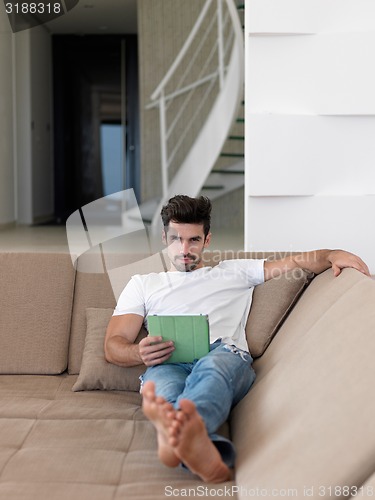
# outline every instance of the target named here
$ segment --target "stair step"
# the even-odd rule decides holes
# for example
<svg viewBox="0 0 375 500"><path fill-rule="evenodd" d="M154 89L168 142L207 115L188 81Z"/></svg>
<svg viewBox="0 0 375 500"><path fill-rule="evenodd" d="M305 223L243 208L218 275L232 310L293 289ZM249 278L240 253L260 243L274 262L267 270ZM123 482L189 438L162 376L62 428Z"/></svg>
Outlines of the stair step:
<svg viewBox="0 0 375 500"><path fill-rule="evenodd" d="M242 153L230 153L224 152L220 154L221 157L225 157L238 158L243 158L244 156L244 154Z"/></svg>
<svg viewBox="0 0 375 500"><path fill-rule="evenodd" d="M225 186L223 185L204 185L202 189L209 190L219 190L224 189Z"/></svg>
<svg viewBox="0 0 375 500"><path fill-rule="evenodd" d="M239 140L244 141L244 136L241 136L231 135L227 138L230 140Z"/></svg>
<svg viewBox="0 0 375 500"><path fill-rule="evenodd" d="M227 175L229 174L240 175L244 175L244 171L243 170L239 170L221 169L215 169L211 171L211 173L216 174L223 174Z"/></svg>
<svg viewBox="0 0 375 500"><path fill-rule="evenodd" d="M233 165L226 167L222 167L218 166L217 169L213 169L205 182L209 186L213 186L222 187L219 185L223 184L223 188L219 189L202 189L202 194L204 194L212 200L217 199L226 194L234 190L244 186L244 158L241 158L234 161Z"/></svg>

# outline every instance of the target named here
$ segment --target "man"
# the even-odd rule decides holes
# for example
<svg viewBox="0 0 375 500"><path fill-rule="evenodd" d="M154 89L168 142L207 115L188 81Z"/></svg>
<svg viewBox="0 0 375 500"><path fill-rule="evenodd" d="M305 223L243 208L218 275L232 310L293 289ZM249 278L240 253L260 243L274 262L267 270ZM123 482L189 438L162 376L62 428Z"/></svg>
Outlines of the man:
<svg viewBox="0 0 375 500"><path fill-rule="evenodd" d="M245 336L246 319L250 308L253 288L258 284L296 268L302 268L318 274L332 266L335 277L346 267L352 267L367 275L369 271L366 265L359 257L341 250L321 250L302 253L276 261L245 259L223 261L213 268L203 266L202 253L209 246L211 237L210 228L211 203L206 197L194 198L177 194L160 211L164 227L162 238L168 249L171 269L167 272L133 276L120 297L106 333L105 354L108 361L123 367L144 364L148 367L140 379L144 413L154 425L157 432L159 457L165 465L172 467L182 464L206 482L222 482L230 479L235 457L234 445L227 439L217 434L217 430L227 418L231 410L248 392L255 378ZM140 329L149 314L207 314L209 318L211 350L207 355L193 363L162 363L170 357L174 349L173 342L163 342L161 337L143 338L138 345L134 343Z"/></svg>

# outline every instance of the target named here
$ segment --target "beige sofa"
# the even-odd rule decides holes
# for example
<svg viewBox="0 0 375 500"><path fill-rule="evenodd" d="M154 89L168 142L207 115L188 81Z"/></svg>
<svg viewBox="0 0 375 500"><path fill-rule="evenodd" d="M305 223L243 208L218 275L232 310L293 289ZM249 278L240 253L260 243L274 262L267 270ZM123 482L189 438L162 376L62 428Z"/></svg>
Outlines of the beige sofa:
<svg viewBox="0 0 375 500"><path fill-rule="evenodd" d="M0 374L0 499L79 500L163 499L167 497L298 498L370 498L375 496L375 282L353 270L346 270L335 279L330 269L312 280L304 273L268 282L256 288L247 327L248 341L255 360L257 379L249 394L234 409L223 431L231 434L238 452L235 481L220 485L207 485L182 468L170 469L158 462L154 430L141 412L138 376L143 367L129 369L116 367L104 362L103 341L105 328L116 301L116 294L133 272L153 269L152 260L132 258L133 264L116 271L116 266L109 266L107 274L85 266L82 257L76 271L68 254L29 253L2 253L0 257L1 295ZM206 261L218 262L219 254L208 254Z"/></svg>

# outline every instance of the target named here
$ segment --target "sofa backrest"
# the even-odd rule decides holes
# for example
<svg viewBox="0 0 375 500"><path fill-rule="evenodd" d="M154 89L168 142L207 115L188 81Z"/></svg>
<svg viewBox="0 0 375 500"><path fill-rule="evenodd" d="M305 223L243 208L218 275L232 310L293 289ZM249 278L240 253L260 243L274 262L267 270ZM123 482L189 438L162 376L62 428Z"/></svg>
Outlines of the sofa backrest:
<svg viewBox="0 0 375 500"><path fill-rule="evenodd" d="M2 285L2 293L0 297L0 374L60 374L67 368L71 316L75 277L75 272L72 266L70 256L66 254L36 253L0 253L0 273Z"/></svg>

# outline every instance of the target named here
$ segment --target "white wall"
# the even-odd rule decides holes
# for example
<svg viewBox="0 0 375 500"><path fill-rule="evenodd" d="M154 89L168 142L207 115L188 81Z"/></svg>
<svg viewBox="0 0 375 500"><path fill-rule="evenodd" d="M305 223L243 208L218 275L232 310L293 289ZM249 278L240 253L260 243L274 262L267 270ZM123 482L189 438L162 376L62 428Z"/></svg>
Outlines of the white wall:
<svg viewBox="0 0 375 500"><path fill-rule="evenodd" d="M14 182L13 149L13 114L12 91L13 80L12 69L12 33L4 9L0 9L0 225L12 223L15 219L14 200Z"/></svg>
<svg viewBox="0 0 375 500"><path fill-rule="evenodd" d="M372 62L375 55L375 2L370 0L252 0L247 0L245 10L245 99L246 105L245 128L245 246L247 250L303 251L318 248L344 248L360 255L375 273L375 94L375 68Z"/></svg>

